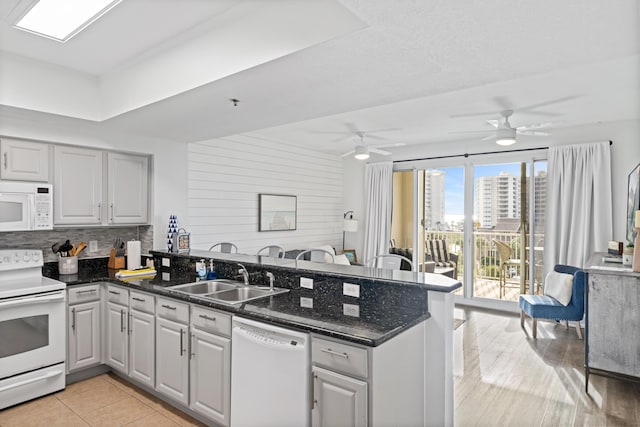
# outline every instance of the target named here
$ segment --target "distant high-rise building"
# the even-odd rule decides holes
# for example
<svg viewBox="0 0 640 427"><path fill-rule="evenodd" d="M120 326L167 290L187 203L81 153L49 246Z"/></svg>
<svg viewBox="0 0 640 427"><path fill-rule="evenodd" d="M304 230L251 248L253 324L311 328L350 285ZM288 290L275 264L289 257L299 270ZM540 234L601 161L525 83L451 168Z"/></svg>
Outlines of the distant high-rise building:
<svg viewBox="0 0 640 427"><path fill-rule="evenodd" d="M534 224L536 233L543 233L545 222L546 201L547 189L547 171L538 171L535 176L534 181L534 201L535 205L534 214Z"/></svg>
<svg viewBox="0 0 640 427"><path fill-rule="evenodd" d="M425 175L424 224L425 230L436 230L445 225L445 172L438 170L426 170Z"/></svg>
<svg viewBox="0 0 640 427"><path fill-rule="evenodd" d="M520 178L505 172L500 172L498 176L487 176L476 178L476 185L475 214L481 228L491 228L496 226L499 218L519 218L520 214Z"/></svg>

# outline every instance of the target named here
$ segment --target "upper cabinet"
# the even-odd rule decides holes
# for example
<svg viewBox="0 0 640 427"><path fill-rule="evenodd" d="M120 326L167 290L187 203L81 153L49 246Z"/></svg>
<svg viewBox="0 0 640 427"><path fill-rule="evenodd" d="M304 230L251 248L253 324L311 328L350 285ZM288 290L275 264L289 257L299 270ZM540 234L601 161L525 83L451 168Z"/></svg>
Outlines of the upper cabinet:
<svg viewBox="0 0 640 427"><path fill-rule="evenodd" d="M55 175L54 182L54 225L67 225L90 224L99 225L103 223L103 197L102 193L103 155L102 151L66 146L54 146L54 153Z"/></svg>
<svg viewBox="0 0 640 427"><path fill-rule="evenodd" d="M13 180L38 181L48 182L49 178L49 156L50 144L32 142L3 138L0 142L0 155L2 163L0 170L0 179Z"/></svg>
<svg viewBox="0 0 640 427"><path fill-rule="evenodd" d="M54 225L93 225L128 224L146 224L148 220L148 203L149 172L148 157L65 146L54 146L55 177L54 184Z"/></svg>
<svg viewBox="0 0 640 427"><path fill-rule="evenodd" d="M148 157L109 152L108 157L108 212L109 223L118 224L127 224L146 223L148 217L147 213L148 207Z"/></svg>

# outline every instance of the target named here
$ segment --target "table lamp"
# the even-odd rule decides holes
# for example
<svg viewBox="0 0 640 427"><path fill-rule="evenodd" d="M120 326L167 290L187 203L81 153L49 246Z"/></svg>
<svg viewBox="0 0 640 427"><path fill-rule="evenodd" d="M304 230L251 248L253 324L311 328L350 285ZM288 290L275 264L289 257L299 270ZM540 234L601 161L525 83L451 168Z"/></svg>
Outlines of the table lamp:
<svg viewBox="0 0 640 427"><path fill-rule="evenodd" d="M358 232L358 221L353 218L353 211L348 211L343 214L344 219L343 226L343 244L342 248L344 252L345 246L345 232Z"/></svg>

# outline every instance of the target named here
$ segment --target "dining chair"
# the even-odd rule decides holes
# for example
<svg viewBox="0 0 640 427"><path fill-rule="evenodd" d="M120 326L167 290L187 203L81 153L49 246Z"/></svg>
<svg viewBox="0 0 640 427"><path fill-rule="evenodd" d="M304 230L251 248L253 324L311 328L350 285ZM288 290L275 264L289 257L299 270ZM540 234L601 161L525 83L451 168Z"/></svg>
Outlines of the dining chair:
<svg viewBox="0 0 640 427"><path fill-rule="evenodd" d="M507 271L512 267L519 267L521 262L520 259L516 259L512 258L513 254L513 250L510 245L504 242L494 239L492 240L496 247L500 261L500 284L499 296L501 300L506 293L507 280Z"/></svg>
<svg viewBox="0 0 640 427"><path fill-rule="evenodd" d="M311 249L305 250L301 252L296 256L296 260L304 260L305 255L310 254L310 261L314 262L323 263L334 263L335 259L334 254L327 250L318 248ZM326 260L328 254L330 257L330 262Z"/></svg>
<svg viewBox="0 0 640 427"><path fill-rule="evenodd" d="M410 270L413 271L413 262L406 257L400 255L392 254L382 254L373 257L369 259L365 262L365 266L370 267L374 267L384 269L397 270L401 270L403 262L408 265Z"/></svg>
<svg viewBox="0 0 640 427"><path fill-rule="evenodd" d="M258 256L265 255L261 252L268 251L266 255L269 257L274 258L283 258L285 257L285 253L286 251L281 246L275 245L269 245L262 248L258 251L256 255Z"/></svg>
<svg viewBox="0 0 640 427"><path fill-rule="evenodd" d="M225 253L235 253L239 252L237 247L234 243L226 242L221 242L213 245L209 248L209 252L210 251Z"/></svg>

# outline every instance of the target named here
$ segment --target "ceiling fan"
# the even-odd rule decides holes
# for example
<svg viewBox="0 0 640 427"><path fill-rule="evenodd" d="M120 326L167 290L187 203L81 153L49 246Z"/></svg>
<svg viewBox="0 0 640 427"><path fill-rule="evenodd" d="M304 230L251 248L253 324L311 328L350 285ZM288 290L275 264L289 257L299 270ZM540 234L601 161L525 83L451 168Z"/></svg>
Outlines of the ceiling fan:
<svg viewBox="0 0 640 427"><path fill-rule="evenodd" d="M365 144L364 139L365 133L358 131L354 133L361 139L357 143L353 150L344 153L340 156L345 157L355 153L354 157L357 159L362 160L368 159L370 157L370 153L374 153L382 155L391 155L392 153L375 147L381 147L379 146L373 146ZM383 147L392 146L398 146L405 145L402 143L396 143L389 145L383 145Z"/></svg>

